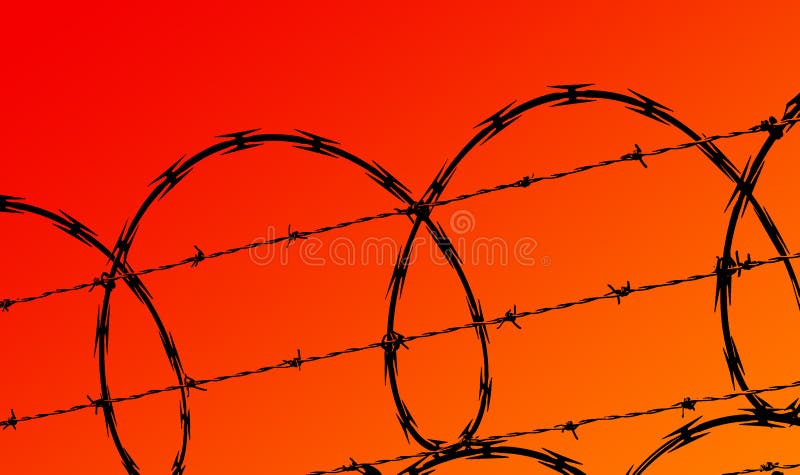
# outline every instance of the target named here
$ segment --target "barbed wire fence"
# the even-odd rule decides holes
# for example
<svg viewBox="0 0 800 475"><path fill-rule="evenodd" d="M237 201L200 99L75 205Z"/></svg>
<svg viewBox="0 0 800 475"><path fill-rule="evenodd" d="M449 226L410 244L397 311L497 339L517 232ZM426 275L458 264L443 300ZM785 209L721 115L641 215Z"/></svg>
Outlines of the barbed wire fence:
<svg viewBox="0 0 800 475"><path fill-rule="evenodd" d="M640 474L665 454L692 443L716 427L733 424L785 427L800 424L800 406L795 402L784 408L774 408L760 395L800 387L800 381L754 389L748 386L728 321L732 279L761 266L783 263L800 306L800 285L791 264L800 254L790 252L773 220L752 194L770 148L800 120L800 94L788 102L781 120L771 117L745 129L702 137L671 115L670 109L632 90L630 95L588 88L591 84L552 86L557 91L514 106L513 102L477 125L479 132L438 174L420 199L414 199L404 184L377 163L370 163L338 147L338 142L298 129L296 134L262 134L256 129L221 135L223 140L187 159L183 156L150 184L155 186L133 218L127 222L112 250L104 246L90 228L65 212L56 213L31 204L18 197L0 195L0 212L36 215L52 222L56 227L105 255L112 263L109 270L78 284L47 290L35 295L0 298L0 312L13 313L11 307L74 291L103 289L104 295L96 327L95 350L100 369L100 396L72 406L19 417L11 408L9 418L0 422L3 429L17 429L19 424L88 409L103 410L107 429L129 475L139 474L139 469L118 433L113 405L167 392L180 392L183 439L170 472L174 475L184 474L190 422L187 398L191 390L207 390L212 384L282 369L299 368L303 365L378 348L384 352L385 376L389 380L399 423L407 438L422 446L422 451L361 464L350 458L350 464L310 474L353 472L379 474L378 466L394 462L414 461L400 473L421 475L444 463L458 459L504 455L526 456L559 473L582 474L579 462L549 450L537 451L505 444L510 438L556 431L567 432L578 438L577 429L586 425L641 417L669 411L696 411L696 405L743 397L754 407L738 413L701 422L699 417L668 435L664 444L628 473ZM722 255L716 257L713 270L640 286L608 286L611 291L526 311L517 311L515 306L499 316L487 320L462 268L462 261L441 226L431 220L432 209L509 189L525 188L542 181L557 180L591 170L632 161L648 167L644 158L690 148L698 148L736 187L728 205L731 213ZM172 337L161 320L141 276L185 266L198 267L205 260L219 258L263 246L291 243L316 235L394 216L406 216L413 226L392 273L387 331L379 341L304 358L299 349L296 356L260 368L195 380L185 372ZM725 357L732 381L741 390L720 396L689 397L670 405L484 437L475 435L488 408L492 385L488 364L488 328L499 330L505 325L523 329L519 322L527 318L611 298L619 303L630 295L712 278L716 279L715 307L720 310L725 342ZM204 159L262 145L270 142L290 144L299 149L347 161L363 169L376 183L403 203L402 207L304 231L289 229L285 235L206 254L198 246L190 257L137 271L126 261L141 220L153 204L165 196ZM564 106L596 101L622 103L629 110L678 129L691 139L685 142L644 152L638 144L622 156L543 176L528 175L516 180L445 199L440 198L460 162L476 147L488 141L529 110L543 105ZM467 329L475 330L483 349L478 412L456 441L448 443L423 436L400 393L397 377L398 353L410 343ZM109 301L118 281L125 284L148 310L159 330L163 348L175 375L176 384L124 396L112 396L108 388L106 369L109 329ZM406 336L394 331L396 305L401 295L409 263L411 244L422 226L428 231L460 280L469 306L472 322ZM736 226L748 204L752 208L777 254L759 260L743 259L731 248ZM714 143L718 141L758 133L768 134L758 154L740 172ZM789 470L800 466L767 461L757 469L745 469L728 474Z"/></svg>

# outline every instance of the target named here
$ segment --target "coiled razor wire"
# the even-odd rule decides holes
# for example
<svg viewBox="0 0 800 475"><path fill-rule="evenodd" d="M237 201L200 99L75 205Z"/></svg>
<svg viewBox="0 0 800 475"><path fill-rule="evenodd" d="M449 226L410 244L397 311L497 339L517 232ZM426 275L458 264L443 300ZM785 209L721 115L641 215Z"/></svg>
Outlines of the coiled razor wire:
<svg viewBox="0 0 800 475"><path fill-rule="evenodd" d="M306 361L299 355L278 365L202 381L190 378L183 369L172 336L163 325L139 276L184 265L198 266L199 262L263 245L293 241L348 226L396 215L407 215L412 221L409 236L396 262L390 282L387 332L381 342L361 349L379 347L384 350L384 366L403 433L426 450L425 455L401 458L421 458L401 473L422 474L449 460L516 455L532 458L560 473L582 473L576 461L550 451L541 452L502 445L504 438L478 439L474 437L488 408L492 386L488 362L488 336L481 306L470 286L459 256L441 226L430 219L434 207L510 188L523 188L546 179L555 179L625 161L638 161L646 168L645 157L696 146L735 185L730 220L721 257L717 261L714 272L650 286L656 288L716 276L715 304L720 306L726 360L733 383L741 388L751 404L750 414L737 414L699 423L697 419L669 434L666 442L629 473L641 473L657 459L708 434L709 429L733 423L774 427L798 422L798 408L774 409L747 386L741 361L729 327L732 277L761 264L783 262L800 306L800 286L791 262L798 255L790 255L776 224L752 194L770 149L800 118L800 95L794 97L787 105L781 120L772 117L749 129L703 138L670 114L670 109L632 90L630 95L588 88L591 84L553 86L557 91L514 106L513 102L477 125L480 129L452 160L443 166L419 201L412 198L409 189L378 163L370 163L338 147L336 142L298 129L298 134L259 134L257 129L222 135L223 140L187 159L183 156L152 182L154 188L120 234L113 249L104 248L87 227L62 211L61 216L24 203L17 197L0 196L0 212L36 214L50 220L67 233L104 253L112 261L110 269L88 283L47 291L35 296L0 300L0 310L6 312L13 305L79 289L101 287L105 291L97 322L95 350L99 363L101 396L90 404L19 418L14 413L0 426L16 429L17 423L92 407L103 409L107 428L129 475L139 475L138 467L122 443L112 404L166 391L181 390L181 423L184 433L183 442L172 468L173 475L183 473L189 431L188 390L207 383L255 374L280 367L298 367ZM202 161L212 156L228 154L272 142L290 144L297 148L346 161L360 167L374 182L401 201L405 207L305 232L291 231L285 236L262 243L254 243L206 255L197 247L194 257L137 272L126 261L139 226L148 210L183 180ZM412 244L423 223L459 279L465 293L471 324L458 327L475 329L482 352L478 407L454 445L423 435L401 395L397 378L399 349L413 338L400 336L394 329L395 317L407 273ZM691 138L689 142L645 152L636 144L634 153L544 177L529 177L444 200L440 198L457 168L471 150L493 138L529 110L543 105L564 106L595 101L621 103L629 110L677 129ZM157 325L167 357L179 384L122 398L112 396L108 387L106 368L110 314L110 300L116 281L122 279L148 309ZM732 242L736 227L747 205L751 206L778 255L761 263L732 257ZM769 134L755 159L741 173L713 142L719 140L759 132ZM549 308L555 310L604 298L620 299L635 291L629 283L600 297L589 298ZM493 323L517 325L516 318L544 311L508 313ZM355 463L338 469L380 474L373 465ZM316 358L321 359L358 351L352 348ZM570 422L561 428L575 434L576 424ZM424 337L456 330L428 332Z"/></svg>

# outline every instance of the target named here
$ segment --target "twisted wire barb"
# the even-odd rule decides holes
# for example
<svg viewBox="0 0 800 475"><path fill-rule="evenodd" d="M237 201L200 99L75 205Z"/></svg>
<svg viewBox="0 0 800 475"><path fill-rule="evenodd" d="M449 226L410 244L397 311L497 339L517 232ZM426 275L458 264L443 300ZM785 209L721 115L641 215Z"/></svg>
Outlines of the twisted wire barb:
<svg viewBox="0 0 800 475"><path fill-rule="evenodd" d="M708 136L696 141L691 141L643 152L637 145L634 152L625 154L617 158L580 166L570 170L541 176L526 176L516 181L479 189L450 198L436 200L429 203L421 202L407 208L396 208L395 210L368 215L307 231L290 231L285 235L259 242L255 242L207 254L200 251L191 256L178 261L136 271L118 273L113 276L103 275L93 278L91 282L85 282L68 287L63 287L44 291L39 294L25 297L0 299L0 311L5 312L14 304L25 303L46 298L55 295L86 289L92 290L95 286L106 285L117 280L145 275L184 266L197 267L199 262L260 247L284 242L288 244L298 239L349 227L354 225L401 215L412 217L423 208L430 209L513 188L525 188L537 182L555 180L587 171L628 161L638 161L646 167L642 157L654 156L739 136L772 131L774 128L799 122L800 118L791 118L775 122L763 121L758 125L742 130Z"/></svg>
<svg viewBox="0 0 800 475"><path fill-rule="evenodd" d="M762 266L800 258L800 252L786 256L776 256L762 260L749 260L744 263L717 264L712 272L691 275L687 277L634 287L627 285L601 295L592 296L526 311L508 311L502 316L489 320L468 323L425 332L415 335L405 336L395 333L383 337L381 341L334 351L325 354L302 357L298 349L298 356L272 365L204 379L186 378L186 383L150 389L132 395L95 400L89 397L89 402L65 408L19 417L13 416L6 420L0 420L0 427L4 428L14 427L20 423L93 408L101 408L105 405L140 399L152 395L184 389L204 390L203 385L251 376L279 369L295 368L299 369L301 365L377 348L381 348L388 352L394 352L409 342L451 333L462 330L495 325L499 327L508 321L520 328L516 321L528 317L586 304L600 300L619 299L634 293L639 293L715 277L720 273L739 274ZM786 385L782 385L744 391L716 398L687 399L680 405L647 411L640 415L651 414L677 408L693 410L693 402L707 402L732 398L742 395L749 395L782 390L800 385L800 381ZM596 420L609 420L633 417L632 415L602 417ZM524 435L537 432L527 431L488 439L492 440L516 435ZM588 419L574 423L575 428L594 420ZM564 429L563 425L557 429Z"/></svg>
<svg viewBox="0 0 800 475"><path fill-rule="evenodd" d="M414 454L408 454L385 459L381 459L368 463L355 463L333 469L309 472L308 475L321 475L334 474L357 470L364 467L369 467L431 456L436 456L447 452L451 452L465 446L485 444L530 435L535 435L550 432L562 432L567 431L574 432L579 427L605 421L613 421L636 418L676 410L695 410L695 405L699 403L707 403L723 401L741 397L785 390L800 387L800 380L791 383L729 393L724 395L695 398L686 398L675 404L643 410L584 419L577 421L570 421L566 423L520 431L515 431L504 434L464 440L433 450L421 451ZM749 469L750 471L731 472L723 475L731 475L761 471L761 469ZM793 468L800 467L800 463L792 466L776 466L773 468Z"/></svg>
<svg viewBox="0 0 800 475"><path fill-rule="evenodd" d="M750 468L732 472L727 472L722 475L741 475L762 472L766 472L774 470L788 470L798 468L800 468L800 463L794 464L782 464L778 462L767 462L756 468Z"/></svg>

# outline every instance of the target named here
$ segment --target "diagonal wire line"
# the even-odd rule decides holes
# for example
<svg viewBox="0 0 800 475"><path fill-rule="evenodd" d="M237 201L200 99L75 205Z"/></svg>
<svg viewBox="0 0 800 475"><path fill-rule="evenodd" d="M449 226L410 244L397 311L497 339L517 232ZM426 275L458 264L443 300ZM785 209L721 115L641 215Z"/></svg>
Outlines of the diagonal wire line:
<svg viewBox="0 0 800 475"><path fill-rule="evenodd" d="M720 140L762 132L769 132L772 127L780 127L786 125L790 125L800 121L800 118L790 118L772 123L768 121L762 121L759 125L751 127L746 130L733 131L728 133L707 136L700 140L687 142L673 146L664 147L647 152L641 152L641 156L652 156L662 154L671 151L679 150L707 143L711 143Z"/></svg>
<svg viewBox="0 0 800 475"><path fill-rule="evenodd" d="M750 468L732 472L727 472L722 475L740 475L763 472L767 472L775 470L788 470L798 468L800 468L800 463L792 464L782 464L778 462L767 462L756 468Z"/></svg>
<svg viewBox="0 0 800 475"><path fill-rule="evenodd" d="M90 282L85 282L68 287L57 288L45 291L39 294L25 297L0 299L0 311L7 311L12 305L43 299L54 295L71 292L106 284L118 280L167 270L187 265L195 266L202 260L213 259L251 249L286 242L287 244L304 237L321 234L359 224L401 215L412 216L423 208L431 209L480 196L512 188L525 188L537 182L555 180L587 171L628 161L638 161L644 165L643 157L659 155L725 139L751 134L770 131L772 127L787 125L800 121L799 117L771 123L764 121L758 125L747 129L709 136L697 141L691 141L647 151L636 151L617 158L580 166L570 170L541 176L526 176L519 180L476 190L450 198L393 210L364 216L311 230L290 232L286 235L263 241L251 243L207 254L197 254L174 262L127 273L119 273L110 277L106 276L96 277Z"/></svg>
<svg viewBox="0 0 800 475"><path fill-rule="evenodd" d="M800 387L800 380L791 383L730 393L716 396L708 396L697 398L685 398L680 402L667 406L658 407L650 409L590 418L549 426L520 431L509 432L501 435L495 435L469 440L462 440L454 444L435 450L421 451L414 454L408 454L385 459L381 459L368 463L355 463L328 470L309 472L309 475L320 475L333 474L356 470L361 467L380 465L437 455L455 450L460 446L477 445L506 440L512 438L558 431L563 432L568 431L574 433L579 427L606 421L613 421L636 418L671 411L679 410L684 411L688 409L694 411L696 404L718 402L745 396L774 392ZM748 469L752 471L731 472L723 475L731 475L761 471L761 469ZM800 467L799 465L774 467L775 468L793 468Z"/></svg>
<svg viewBox="0 0 800 475"><path fill-rule="evenodd" d="M4 429L11 427L15 429L18 423L31 421L93 408L101 408L105 405L140 399L152 395L180 390L184 388L202 390L203 385L242 378L279 369L295 368L300 369L301 365L377 348L381 348L387 351L390 346L396 349L408 342L425 339L468 329L493 325L500 327L506 322L519 327L517 320L550 312L562 310L600 300L617 299L618 301L629 295L706 279L725 273L732 275L763 266L800 258L800 252L785 256L776 256L762 260L749 260L743 263L729 263L723 267L718 263L714 271L635 287L626 286L601 295L592 296L526 311L516 312L508 311L502 316L490 320L468 323L408 336L403 336L398 334L388 335L381 341L334 351L320 355L301 357L299 349L297 357L279 363L258 368L204 379L194 379L187 376L185 384L153 388L139 393L102 400L89 398L89 402L65 408L19 417L13 416L6 420L0 420L0 426ZM775 391L800 385L799 381L790 385L778 386L757 390L744 391L735 395L757 394L761 392ZM393 344L387 346L387 340Z"/></svg>

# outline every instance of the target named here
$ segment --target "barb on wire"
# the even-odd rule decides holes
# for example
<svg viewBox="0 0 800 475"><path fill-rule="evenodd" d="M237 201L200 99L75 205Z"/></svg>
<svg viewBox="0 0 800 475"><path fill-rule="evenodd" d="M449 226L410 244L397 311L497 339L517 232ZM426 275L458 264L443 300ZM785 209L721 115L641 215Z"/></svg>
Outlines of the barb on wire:
<svg viewBox="0 0 800 475"><path fill-rule="evenodd" d="M292 231L290 223L288 227L286 239L286 247L288 248L290 244L298 240L307 240L307 233L301 232L296 230Z"/></svg>
<svg viewBox="0 0 800 475"><path fill-rule="evenodd" d="M433 208L439 207L512 188L526 188L537 182L556 180L598 168L629 161L638 161L646 168L644 157L658 155L744 135L782 130L786 126L799 122L800 118L791 118L778 121L763 121L758 125L742 130L708 136L701 139L643 152L637 143L635 152L625 154L620 157L577 167L571 170L540 176L529 175L515 181L477 190L446 199L441 199L430 202L420 202L405 208L396 208L392 211L382 212L345 221L307 231L288 231L287 235L234 247L204 255L202 259L213 259L255 248L285 242L287 246L297 240L359 224L400 215L411 216L429 215ZM42 292L36 295L16 298L5 298L0 301L0 312L6 312L13 304L29 302L49 297L53 295L93 288L101 284L102 275L89 281L68 287L62 287ZM173 262L136 271L118 273L112 277L106 277L104 284L109 285L116 280L145 275L188 265L194 267L198 264L198 253L189 257ZM164 180L169 184L163 191L167 192L189 173L187 172L175 176L174 169L183 157L153 182ZM13 213L20 212L14 207L21 198L0 195L0 212ZM311 151L324 152L320 147L324 143L337 143L308 133L297 131L320 141L316 147L300 147ZM220 136L241 140L258 129ZM243 142L243 146L232 149L227 153L257 145ZM76 227L75 232L91 232L90 230ZM127 250L123 247L114 250L124 254ZM644 108L638 112L643 113L648 109ZM569 86L553 86L565 88Z"/></svg>
<svg viewBox="0 0 800 475"><path fill-rule="evenodd" d="M688 410L695 411L695 409L696 401L695 401L688 397L685 397L683 401L680 403L681 411L681 416L683 419L685 415L685 411Z"/></svg>
<svg viewBox="0 0 800 475"><path fill-rule="evenodd" d="M92 283L89 288L90 293L95 287L99 286L105 288L114 288L115 284L114 280L110 278L110 276L107 272L103 272L100 277L95 277Z"/></svg>
<svg viewBox="0 0 800 475"><path fill-rule="evenodd" d="M191 390L192 389L201 391L205 392L208 390L205 388L201 387L197 381L193 378L185 374L184 379L186 388Z"/></svg>
<svg viewBox="0 0 800 475"><path fill-rule="evenodd" d="M10 427L14 430L16 430L16 426L18 422L18 420L13 409L11 409L11 414L10 418L5 421L2 422L3 427L3 431Z"/></svg>
<svg viewBox="0 0 800 475"><path fill-rule="evenodd" d="M299 372L301 370L301 366L304 362L301 356L301 353L299 349L297 349L297 356L291 359L287 360L283 360L284 363L290 367L292 367L297 368Z"/></svg>
<svg viewBox="0 0 800 475"><path fill-rule="evenodd" d="M768 132L773 139L777 140L783 137L783 124L778 122L778 121L774 116L770 116L767 120L763 120L759 125L752 128L754 131L763 132Z"/></svg>
<svg viewBox="0 0 800 475"><path fill-rule="evenodd" d="M523 329L516 321L517 317L517 308L515 303L512 309L507 310L503 317L502 321L498 324L497 329L501 328L505 322L510 323L518 329Z"/></svg>
<svg viewBox="0 0 800 475"><path fill-rule="evenodd" d="M381 341L381 346L384 350L384 351L392 353L396 352L399 348L401 346L407 349L409 348L405 343L405 337L402 335L394 331L391 331L384 336Z"/></svg>
<svg viewBox="0 0 800 475"><path fill-rule="evenodd" d="M186 377L183 384L151 389L127 396L107 398L104 403L116 403L140 399L152 395L184 389L198 389L202 385L247 377L279 369L298 368L303 364L336 358L345 355L380 348L387 352L396 352L400 346L408 348L407 343L463 330L494 326L510 321L561 310L601 300L614 299L618 296L606 294L592 296L526 311L507 312L501 316L486 321L476 321L408 336L393 332L382 337L381 341L334 351L321 355L302 357L299 349L295 358L284 360L280 363L259 368L203 379L194 379ZM785 385L772 386L767 388L746 390L719 398L686 399L668 408L648 411L647 414L674 409L693 410L696 403L728 399L742 395L756 395L800 386L800 381ZM719 269L711 272L634 287L629 289L630 294L650 291L661 288L676 286L717 276ZM97 407L96 402L15 418L0 422L0 426L6 427L20 423ZM800 258L800 252L786 256L776 256L762 260L753 260L740 270L747 271L763 266ZM629 416L609 416L603 420L619 419ZM576 427L587 424L585 420L574 423ZM800 405L794 409L800 413ZM559 425L553 430L560 429L564 426Z"/></svg>
<svg viewBox="0 0 800 475"><path fill-rule="evenodd" d="M96 416L98 413L98 409L101 409L106 404L106 400L102 399L102 397L95 399L88 395L86 395L87 400L90 402L90 407L94 407L95 411L94 412Z"/></svg>
<svg viewBox="0 0 800 475"><path fill-rule="evenodd" d="M377 469L367 464L360 464L350 457L351 465L342 467L343 471L356 471L361 474L366 475L381 475L381 472Z"/></svg>
<svg viewBox="0 0 800 475"><path fill-rule="evenodd" d="M607 285L611 291L606 294L607 295L616 297L618 305L621 304L621 299L626 296L630 294L631 290L631 285L629 280L626 284L617 289L610 284Z"/></svg>
<svg viewBox="0 0 800 475"><path fill-rule="evenodd" d="M577 433L578 425L576 424L571 420L560 426L561 427L561 431L562 433L566 431L568 431L572 433L575 439L575 440L579 440Z"/></svg>
<svg viewBox="0 0 800 475"><path fill-rule="evenodd" d="M634 152L625 155L621 158L627 158L631 160L639 161L644 168L649 168L643 158L644 156L641 147L637 144L635 144Z"/></svg>
<svg viewBox="0 0 800 475"><path fill-rule="evenodd" d="M193 268L198 266L200 262L201 262L205 259L205 255L203 251L196 245L194 245L194 247L196 251L196 253L190 266L191 267Z"/></svg>

